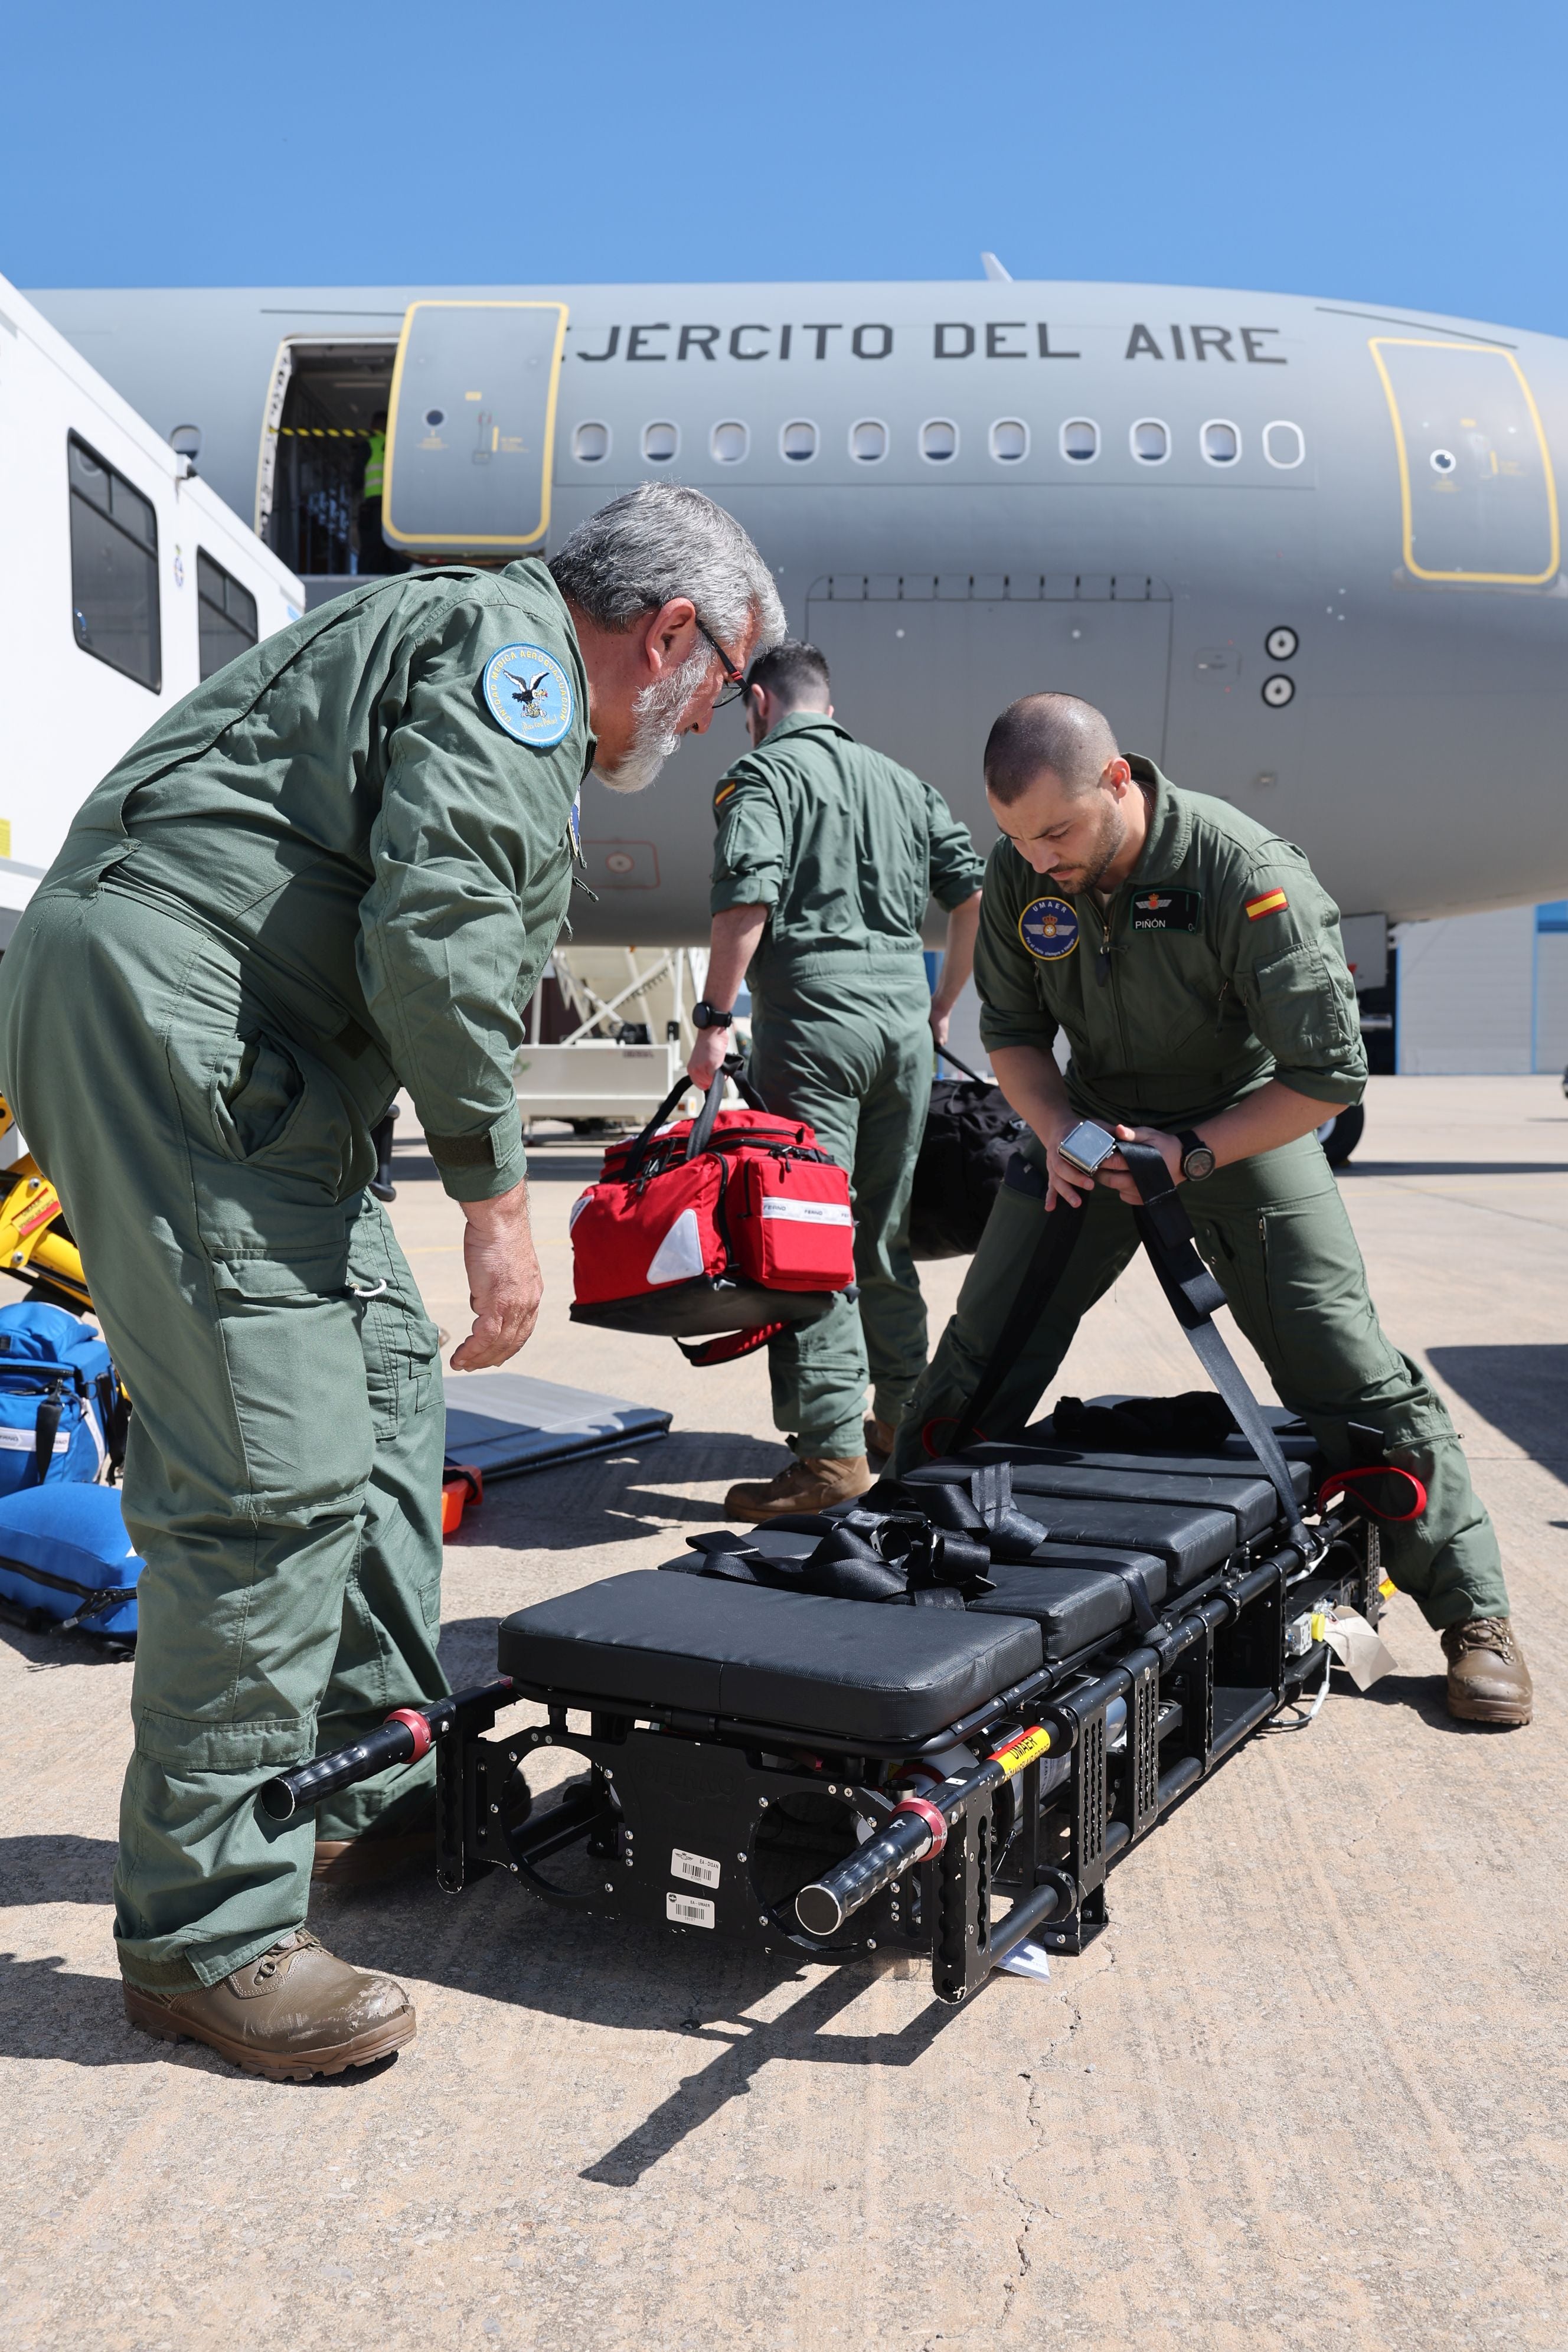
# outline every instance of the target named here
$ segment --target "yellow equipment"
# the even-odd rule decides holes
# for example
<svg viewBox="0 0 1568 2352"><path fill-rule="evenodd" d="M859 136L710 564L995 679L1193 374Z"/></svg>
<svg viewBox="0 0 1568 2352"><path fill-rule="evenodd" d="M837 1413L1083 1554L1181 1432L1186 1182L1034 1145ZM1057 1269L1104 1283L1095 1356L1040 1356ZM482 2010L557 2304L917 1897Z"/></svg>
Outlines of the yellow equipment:
<svg viewBox="0 0 1568 2352"><path fill-rule="evenodd" d="M66 1226L59 1196L26 1149L9 1104L0 1096L0 1271L75 1311L92 1309L79 1253Z"/></svg>

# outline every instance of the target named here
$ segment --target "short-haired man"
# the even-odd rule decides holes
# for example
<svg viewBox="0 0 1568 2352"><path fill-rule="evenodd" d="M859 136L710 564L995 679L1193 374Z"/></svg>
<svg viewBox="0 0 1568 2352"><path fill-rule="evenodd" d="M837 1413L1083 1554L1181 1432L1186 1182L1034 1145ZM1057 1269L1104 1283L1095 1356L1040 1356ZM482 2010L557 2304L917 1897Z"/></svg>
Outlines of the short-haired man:
<svg viewBox="0 0 1568 2352"><path fill-rule="evenodd" d="M815 646L789 642L759 657L748 676L745 712L752 746L718 785L710 971L689 1074L706 1087L728 1048L730 1014L744 975L752 993L751 1076L771 1109L810 1121L823 1147L852 1173L859 1308L841 1297L819 1322L791 1328L768 1344L774 1417L797 1459L772 1480L737 1485L725 1500L728 1517L754 1521L847 1499L870 1487L867 1444L884 1456L926 1359L926 1317L907 1234L910 1190L930 1098L934 1042L944 1043L952 1006L971 971L982 869L969 835L931 786L856 739L834 718L827 662ZM920 927L931 897L948 911L946 954L934 996L926 984ZM873 1382L873 1420L863 1424L868 1378Z"/></svg>
<svg viewBox="0 0 1568 2352"><path fill-rule="evenodd" d="M910 1467L972 1395L1033 1248L1043 1211L1089 1196L1084 1223L1056 1293L986 1414L986 1435L1007 1440L1022 1431L1086 1313L1134 1255L1134 1180L1119 1154L1089 1183L1059 1150L1080 1117L1158 1149L1184 1195L1201 1251L1286 1405L1305 1418L1334 1469L1352 1467L1372 1432L1393 1464L1414 1473L1427 1493L1419 1518L1382 1529L1387 1571L1443 1634L1450 1710L1464 1719L1518 1726L1531 1717L1531 1681L1511 1629L1498 1544L1443 1405L1418 1368L1383 1335L1348 1217L1314 1131L1330 1114L1359 1100L1367 1073L1337 913L1300 851L1225 803L1174 788L1146 759L1121 756L1104 716L1076 698L1045 693L1016 703L995 722L984 754L988 799L1002 835L987 867L975 971L983 1005L981 1030L1004 1094L1033 1131L994 1207L947 1330L899 1436L894 1468ZM1050 1049L1059 1030L1072 1048L1065 1078Z"/></svg>
<svg viewBox="0 0 1568 2352"><path fill-rule="evenodd" d="M145 1563L116 1891L118 1947L131 2021L166 2039L193 2035L257 2074L301 2078L384 2056L415 2031L401 1989L338 1962L302 1929L313 1866L345 1878L431 1844L431 1764L374 1780L287 1825L260 1813L258 1784L447 1689L438 1660L444 1412L437 1340L384 1212L365 1189L377 1163L371 1130L405 1086L447 1193L462 1204L473 1328L451 1360L461 1370L501 1363L527 1340L541 1303L512 1069L525 1008L563 922L572 880L574 802L590 766L617 790L644 785L684 732L704 730L727 678L784 627L772 578L741 526L696 491L660 484L616 499L544 562L425 571L353 591L237 658L157 723L89 798L23 919L0 971L0 1086L63 1199L106 1336L135 1402L123 1488L127 1526Z"/></svg>

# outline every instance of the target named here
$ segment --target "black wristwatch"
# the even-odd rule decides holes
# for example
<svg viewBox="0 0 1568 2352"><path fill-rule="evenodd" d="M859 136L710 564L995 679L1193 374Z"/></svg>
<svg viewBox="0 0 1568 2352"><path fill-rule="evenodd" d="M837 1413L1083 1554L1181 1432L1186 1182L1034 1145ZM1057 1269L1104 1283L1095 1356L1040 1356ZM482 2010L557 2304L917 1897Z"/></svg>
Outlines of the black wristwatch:
<svg viewBox="0 0 1568 2352"><path fill-rule="evenodd" d="M1182 1148L1181 1166L1184 1178L1190 1181L1201 1181L1212 1175L1216 1164L1215 1152L1194 1130L1178 1131L1177 1139Z"/></svg>
<svg viewBox="0 0 1568 2352"><path fill-rule="evenodd" d="M719 1010L705 997L697 1001L692 1009L691 1018L694 1028L700 1031L729 1028L733 1023L733 1010Z"/></svg>

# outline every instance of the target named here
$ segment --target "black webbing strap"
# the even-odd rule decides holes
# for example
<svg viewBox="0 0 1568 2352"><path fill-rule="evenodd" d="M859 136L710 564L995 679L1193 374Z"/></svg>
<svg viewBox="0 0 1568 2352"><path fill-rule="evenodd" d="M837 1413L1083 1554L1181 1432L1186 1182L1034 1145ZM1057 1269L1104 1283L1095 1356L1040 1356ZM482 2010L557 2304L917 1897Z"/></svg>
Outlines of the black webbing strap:
<svg viewBox="0 0 1568 2352"><path fill-rule="evenodd" d="M1041 1230L1012 1307L973 1393L961 1412L952 1436L941 1450L957 1454L974 1440L981 1417L989 1408L1045 1310L1067 1266L1082 1224L1083 1204L1072 1208L1059 1198L1054 1209L1041 1216ZM1011 1181L1019 1170L1038 1176L1021 1154L1015 1154L1005 1181ZM1047 1180L1037 1177L1042 1195Z"/></svg>
<svg viewBox="0 0 1568 2352"><path fill-rule="evenodd" d="M1160 1151L1149 1145L1123 1143L1121 1154L1137 1184L1143 1206L1133 1211L1141 1238L1166 1296L1194 1351L1275 1488L1290 1537L1310 1562L1321 1548L1301 1521L1301 1508L1283 1451L1212 1318L1214 1308L1226 1303L1224 1291L1198 1255L1192 1225Z"/></svg>

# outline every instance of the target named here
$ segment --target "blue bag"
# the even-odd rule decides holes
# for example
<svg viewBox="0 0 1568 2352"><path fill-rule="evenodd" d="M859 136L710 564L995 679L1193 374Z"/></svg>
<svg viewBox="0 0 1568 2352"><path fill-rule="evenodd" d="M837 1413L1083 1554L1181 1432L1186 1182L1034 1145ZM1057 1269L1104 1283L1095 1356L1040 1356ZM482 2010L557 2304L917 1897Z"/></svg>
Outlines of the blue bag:
<svg viewBox="0 0 1568 2352"><path fill-rule="evenodd" d="M119 1391L108 1349L97 1332L76 1315L58 1307L27 1301L0 1309L0 1496L45 1483L84 1483L98 1479L102 1474Z"/></svg>
<svg viewBox="0 0 1568 2352"><path fill-rule="evenodd" d="M0 1497L0 1600L62 1629L76 1628L121 1638L133 1637L138 1627L135 1589L144 1563L133 1550L124 1525L119 1490L109 1486L60 1483L34 1487Z"/></svg>

